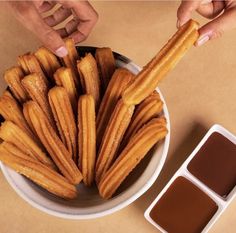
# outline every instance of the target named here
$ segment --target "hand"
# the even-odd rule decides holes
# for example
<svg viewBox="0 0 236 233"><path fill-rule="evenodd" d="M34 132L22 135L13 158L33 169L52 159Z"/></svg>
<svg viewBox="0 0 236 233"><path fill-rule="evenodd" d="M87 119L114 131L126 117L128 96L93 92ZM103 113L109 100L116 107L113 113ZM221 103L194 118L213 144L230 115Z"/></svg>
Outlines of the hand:
<svg viewBox="0 0 236 233"><path fill-rule="evenodd" d="M38 1L35 0L31 1L10 1L9 4L12 9L15 16L25 27L31 31L40 39L42 43L59 57L64 57L68 53L63 40L64 37L70 37L74 39L75 43L80 42L86 39L98 19L98 15L88 1L42 1ZM66 24L65 27L58 30L54 30L53 27L57 25L67 19L71 15L73 15L73 19ZM41 14L50 10L56 6L55 5L59 3L59 8L51 15L47 17L43 18Z"/></svg>
<svg viewBox="0 0 236 233"><path fill-rule="evenodd" d="M220 0L216 0L210 1L203 0L199 1L182 1L177 12L177 16L178 20L177 23L177 27L181 26L191 18L191 14L196 11L201 15L209 19L214 19L199 29L200 36L198 40L194 45L199 46L212 39L218 38L227 30L231 29L236 28L236 1L231 0L227 1Z"/></svg>

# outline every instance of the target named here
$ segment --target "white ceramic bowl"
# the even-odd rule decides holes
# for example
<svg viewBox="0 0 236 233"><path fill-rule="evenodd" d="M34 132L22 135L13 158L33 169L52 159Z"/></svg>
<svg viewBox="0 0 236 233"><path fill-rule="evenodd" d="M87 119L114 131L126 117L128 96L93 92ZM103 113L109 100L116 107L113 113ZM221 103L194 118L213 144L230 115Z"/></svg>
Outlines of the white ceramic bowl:
<svg viewBox="0 0 236 233"><path fill-rule="evenodd" d="M33 206L49 214L63 218L74 219L88 219L95 218L110 214L123 208L133 202L150 188L158 176L163 166L166 159L169 145L170 135L170 122L167 107L164 99L159 89L157 89L164 103L163 113L167 120L167 125L169 132L165 139L156 146L152 150L128 177L113 197L107 201L99 197L96 187L87 188L82 184L78 185L78 191L79 193L78 198L72 201L66 201L55 196L44 190L32 182L1 163L1 168L4 175L11 186L23 199ZM117 53L113 53L116 59L116 63L118 67L124 67L130 70L132 73L136 74L142 69L127 58ZM87 52L94 53L95 49L94 47L78 47L77 49L82 56Z"/></svg>

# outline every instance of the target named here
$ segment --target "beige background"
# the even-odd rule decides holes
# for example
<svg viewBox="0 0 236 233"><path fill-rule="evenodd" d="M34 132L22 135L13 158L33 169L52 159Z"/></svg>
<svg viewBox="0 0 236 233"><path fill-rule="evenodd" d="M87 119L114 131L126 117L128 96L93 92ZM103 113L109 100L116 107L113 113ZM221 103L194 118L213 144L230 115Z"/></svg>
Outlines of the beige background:
<svg viewBox="0 0 236 233"><path fill-rule="evenodd" d="M20 198L12 189L0 172L0 219L1 233L15 233L54 232L58 233L89 232L122 232L137 233L145 232L150 233L158 231L143 218L144 211L189 154L194 148L210 126L217 122L236 134L236 128L235 120L236 114L236 30L225 33L223 38L212 42L200 48L193 48L179 64L159 86L165 97L170 114L172 132L168 159L161 174L151 189L131 205L116 213L99 219L83 221L73 221L60 219L43 213L32 207ZM84 45L101 46L110 46L113 50L132 58L138 65L144 65L162 46L175 30L177 2L92 2L100 16L98 24ZM41 43L30 33L24 29L0 3L0 73L1 77L6 68L15 64L17 55L36 49ZM229 207L210 232L221 233L230 233L236 231L236 199ZM1 92L5 86L1 78ZM203 23L203 19L197 16L195 18Z"/></svg>

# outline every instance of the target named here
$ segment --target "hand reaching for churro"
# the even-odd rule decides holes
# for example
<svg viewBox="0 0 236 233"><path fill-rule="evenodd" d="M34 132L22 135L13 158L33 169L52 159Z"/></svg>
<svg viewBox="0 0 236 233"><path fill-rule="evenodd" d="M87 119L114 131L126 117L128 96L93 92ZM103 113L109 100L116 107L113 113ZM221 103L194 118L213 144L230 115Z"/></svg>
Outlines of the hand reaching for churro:
<svg viewBox="0 0 236 233"><path fill-rule="evenodd" d="M14 16L28 29L34 33L41 41L44 45L57 55L57 56L62 57L66 56L68 52L64 43L63 38L68 36L74 39L75 43L80 42L86 39L96 22L98 18L98 16L96 12L93 8L88 1L45 1L39 0L41 1L32 0L34 1L9 1L9 4L13 11ZM72 15L73 17L64 27L54 31L53 27L59 24L65 20ZM56 5L59 6L51 15L43 18L42 14L54 8Z"/></svg>

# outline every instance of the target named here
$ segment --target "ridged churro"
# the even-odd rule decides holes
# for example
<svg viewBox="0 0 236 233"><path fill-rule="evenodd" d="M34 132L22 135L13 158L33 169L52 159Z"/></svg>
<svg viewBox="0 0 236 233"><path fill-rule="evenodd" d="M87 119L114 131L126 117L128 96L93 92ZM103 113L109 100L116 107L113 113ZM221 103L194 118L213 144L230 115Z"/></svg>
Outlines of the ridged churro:
<svg viewBox="0 0 236 233"><path fill-rule="evenodd" d="M100 82L99 75L97 67L96 61L93 56L89 53L78 62L77 65L78 71L80 76L80 80L84 94L91 94L93 97L95 101L96 110L98 109L100 102Z"/></svg>
<svg viewBox="0 0 236 233"><path fill-rule="evenodd" d="M112 50L109 48L106 47L102 48L97 48L96 51L95 56L97 63L100 76L102 84L102 88L105 93L105 91L106 89L114 72L116 68L115 61Z"/></svg>
<svg viewBox="0 0 236 233"><path fill-rule="evenodd" d="M24 87L27 91L32 100L36 101L42 109L49 120L54 129L56 130L56 126L55 123L49 103L47 96L49 89L48 85L44 81L44 80L40 74L41 73L34 73L24 77L24 78L22 81L22 83Z"/></svg>
<svg viewBox="0 0 236 233"><path fill-rule="evenodd" d="M127 88L122 95L124 102L129 105L138 104L154 91L157 86L159 82L169 71L173 69L178 62L184 55L192 46L196 41L199 35L198 30L198 23L190 19L187 23L180 27L180 28L168 42L160 51L143 69L136 77L134 82L129 86Z"/></svg>
<svg viewBox="0 0 236 233"><path fill-rule="evenodd" d="M79 184L83 178L81 173L72 159L68 151L63 143L59 138L54 130L51 125L43 111L37 103L33 101L29 101L24 104L24 111L27 111L30 118L32 124L36 132L42 143L62 174L73 184Z"/></svg>
<svg viewBox="0 0 236 233"><path fill-rule="evenodd" d="M0 146L0 160L5 164L19 173L25 176L40 186L44 188L50 192L62 198L67 199L72 199L76 198L77 194L76 187L71 184L62 176L53 170L49 168L43 164L27 156L24 152L20 150L16 147L8 143L3 142Z"/></svg>
<svg viewBox="0 0 236 233"><path fill-rule="evenodd" d="M40 73L42 77L43 78L45 83L48 85L48 81L41 67L39 62L34 54L26 53L26 54L19 56L18 57L18 63L21 67L26 75L33 73Z"/></svg>
<svg viewBox="0 0 236 233"><path fill-rule="evenodd" d="M55 87L51 88L48 94L49 98L49 102L53 113L54 118L56 122L60 137L62 141L68 150L71 156L76 163L77 161L77 130L76 123L71 104L67 93L64 87Z"/></svg>
<svg viewBox="0 0 236 233"><path fill-rule="evenodd" d="M154 118L140 129L129 142L125 148L109 169L105 174L101 180L99 184L99 193L103 198L108 199L113 195L124 180L130 173L138 164L144 157L147 153L155 144L166 136L167 130L165 125L165 121L158 119Z"/></svg>
<svg viewBox="0 0 236 233"><path fill-rule="evenodd" d="M28 134L14 123L10 121L7 121L3 122L0 128L0 138L1 138L5 141L11 143L17 147L21 150L25 152L28 156L33 158L39 161L49 167L54 168L55 168L55 166L51 160L52 159L48 158L46 154Z"/></svg>
<svg viewBox="0 0 236 233"><path fill-rule="evenodd" d="M116 153L119 147L120 143L127 128L130 122L132 115L134 111L134 107L133 105L129 106L124 103L122 99L120 99L117 104L115 108L109 121L106 129L100 146L97 160L96 165L96 181L98 185L100 183L99 182L111 165L114 159Z"/></svg>
<svg viewBox="0 0 236 233"><path fill-rule="evenodd" d="M151 94L151 95L144 99L136 108L134 114L132 118L129 126L125 134L120 147L118 151L122 151L125 146L129 141L132 137L142 126L153 118L158 116L162 110L163 106L163 103L160 98L159 94L155 91Z"/></svg>
<svg viewBox="0 0 236 233"><path fill-rule="evenodd" d="M0 113L3 117L6 120L11 121L21 128L24 131L31 137L34 138L34 136L27 123L25 119L23 114L22 109L12 95L7 91L6 90L0 98Z"/></svg>
<svg viewBox="0 0 236 233"><path fill-rule="evenodd" d="M17 67L13 67L5 71L4 76L4 78L14 96L20 103L24 103L29 97L26 91L21 83L22 78L23 80L24 74L22 69L23 68L15 66Z"/></svg>
<svg viewBox="0 0 236 233"><path fill-rule="evenodd" d="M65 88L69 96L70 100L74 113L75 115L77 112L77 107L78 95L80 94L78 90L78 88L76 88L76 85L73 78L72 72L70 68L60 67L54 74L54 78L57 85Z"/></svg>
<svg viewBox="0 0 236 233"><path fill-rule="evenodd" d="M83 176L83 181L85 185L89 186L93 183L94 179L94 173L96 157L96 135L95 112L95 105L93 97L90 95L83 95L79 97L78 108L78 124L79 134L78 139L79 143L79 166Z"/></svg>
<svg viewBox="0 0 236 233"><path fill-rule="evenodd" d="M114 109L118 100L121 96L122 91L126 88L129 83L134 80L134 75L128 70L124 68L118 68L114 73L109 83L102 100L99 108L98 113L96 120L97 140L97 146L99 146L101 142L104 132L111 116Z"/></svg>
<svg viewBox="0 0 236 233"><path fill-rule="evenodd" d="M76 66L77 62L80 58L75 46L73 39L69 38L65 40L66 47L68 52L68 55L64 57L63 56L63 61L66 67L67 67L71 69L75 84L76 84L76 88L78 88L80 87L80 83L78 71Z"/></svg>
<svg viewBox="0 0 236 233"><path fill-rule="evenodd" d="M61 66L56 56L50 51L46 48L44 47L40 47L34 54L38 60L43 70L47 76L51 81L54 81L53 76L57 69L61 67Z"/></svg>

